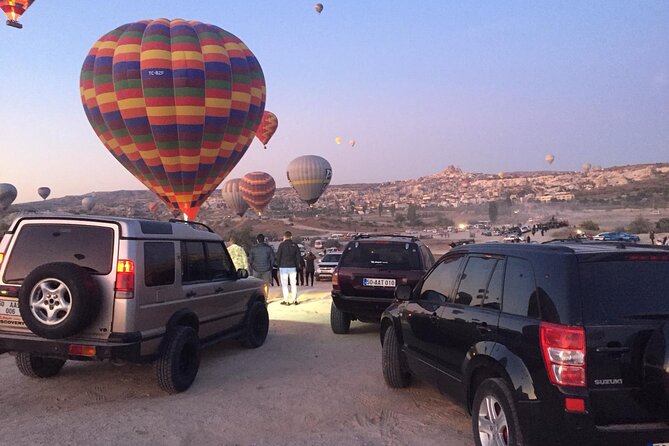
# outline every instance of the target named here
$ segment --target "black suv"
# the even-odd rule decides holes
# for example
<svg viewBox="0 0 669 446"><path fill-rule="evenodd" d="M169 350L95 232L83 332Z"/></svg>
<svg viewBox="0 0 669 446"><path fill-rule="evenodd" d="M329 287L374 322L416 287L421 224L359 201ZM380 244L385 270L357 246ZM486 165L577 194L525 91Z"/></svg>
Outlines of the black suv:
<svg viewBox="0 0 669 446"><path fill-rule="evenodd" d="M364 322L378 322L384 310L393 302L395 285L407 284L413 287L434 262L434 258L428 247L415 236L391 235L358 235L347 244L332 277L333 288L332 293L333 302L331 306L331 327L334 333L344 334L349 331L351 320L358 320Z"/></svg>
<svg viewBox="0 0 669 446"><path fill-rule="evenodd" d="M442 257L413 289L407 286L396 287L396 302L384 312L381 323L382 363L385 382L391 387L406 387L412 374L435 384L439 389L461 401L470 410L476 445L584 444L669 445L669 250L653 246L573 242L536 245L481 244L458 247Z"/></svg>

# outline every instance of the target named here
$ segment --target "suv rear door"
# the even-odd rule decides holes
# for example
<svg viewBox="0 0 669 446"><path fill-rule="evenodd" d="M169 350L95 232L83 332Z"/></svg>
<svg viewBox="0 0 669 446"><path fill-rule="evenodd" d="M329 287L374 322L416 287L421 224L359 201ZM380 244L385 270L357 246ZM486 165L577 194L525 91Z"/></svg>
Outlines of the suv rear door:
<svg viewBox="0 0 669 446"><path fill-rule="evenodd" d="M662 331L669 322L669 253L637 253L639 252L579 257L580 280L584 323L586 334L587 381L596 424L667 421L669 417L669 391L666 367L668 357L667 350L669 343ZM644 368L644 360L656 363L656 370ZM649 347L650 336L657 336L656 342Z"/></svg>

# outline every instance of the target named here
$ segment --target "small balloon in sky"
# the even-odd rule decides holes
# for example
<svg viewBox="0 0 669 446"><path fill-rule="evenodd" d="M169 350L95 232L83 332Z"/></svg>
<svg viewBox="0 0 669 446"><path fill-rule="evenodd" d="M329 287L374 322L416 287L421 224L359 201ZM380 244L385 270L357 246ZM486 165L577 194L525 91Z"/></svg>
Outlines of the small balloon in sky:
<svg viewBox="0 0 669 446"><path fill-rule="evenodd" d="M82 199L82 206L86 211L90 211L94 208L96 204L96 200L95 197L89 196L91 197L86 197Z"/></svg>
<svg viewBox="0 0 669 446"><path fill-rule="evenodd" d="M550 153L545 156L545 160L550 166L553 163L555 158L553 154Z"/></svg>
<svg viewBox="0 0 669 446"><path fill-rule="evenodd" d="M335 140L336 144L339 144L337 145L341 144L342 140L342 138L340 137L336 137Z"/></svg>
<svg viewBox="0 0 669 446"><path fill-rule="evenodd" d="M0 183L0 210L6 210L13 202L17 196L17 191L16 187L11 184L7 183Z"/></svg>
<svg viewBox="0 0 669 446"><path fill-rule="evenodd" d="M39 196L44 200L46 200L50 194L51 192L50 188L48 187L39 187L37 191Z"/></svg>
<svg viewBox="0 0 669 446"><path fill-rule="evenodd" d="M0 7L7 17L6 25L20 29L24 26L18 21L18 20L32 4L35 0L0 0Z"/></svg>
<svg viewBox="0 0 669 446"><path fill-rule="evenodd" d="M504 173L505 172L501 171L498 173L498 177L501 179L505 178L504 177Z"/></svg>
<svg viewBox="0 0 669 446"><path fill-rule="evenodd" d="M318 13L320 14L323 10L323 8L324 8L322 3L316 3L314 6L314 10Z"/></svg>
<svg viewBox="0 0 669 446"><path fill-rule="evenodd" d="M223 184L222 193L223 198L228 207L239 216L242 217L249 207L248 203L244 199L240 187L241 179L235 178L227 181Z"/></svg>
<svg viewBox="0 0 669 446"><path fill-rule="evenodd" d="M349 144L352 148L353 147L356 145L356 141L354 139L350 139L352 140L349 140Z"/></svg>
<svg viewBox="0 0 669 446"><path fill-rule="evenodd" d="M273 113L268 110L264 111L262 119L260 123L256 132L256 137L260 140L263 145L266 150L267 148L267 144L272 137L276 131L278 127L278 120L277 116Z"/></svg>

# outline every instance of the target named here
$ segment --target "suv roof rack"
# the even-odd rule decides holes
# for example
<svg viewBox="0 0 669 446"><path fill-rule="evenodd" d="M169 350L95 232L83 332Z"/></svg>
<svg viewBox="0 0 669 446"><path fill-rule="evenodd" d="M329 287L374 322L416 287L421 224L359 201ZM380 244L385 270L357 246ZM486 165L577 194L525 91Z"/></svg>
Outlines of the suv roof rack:
<svg viewBox="0 0 669 446"><path fill-rule="evenodd" d="M202 228L213 234L214 232L210 227L203 223L194 221L180 219L172 218L168 220L171 223L180 223L188 225L194 228L194 229L198 229L202 230Z"/></svg>
<svg viewBox="0 0 669 446"><path fill-rule="evenodd" d="M370 238L383 237L387 237L406 238L410 239L412 241L417 241L420 239L419 238L413 235L391 234L356 234L353 238L353 240L366 239Z"/></svg>

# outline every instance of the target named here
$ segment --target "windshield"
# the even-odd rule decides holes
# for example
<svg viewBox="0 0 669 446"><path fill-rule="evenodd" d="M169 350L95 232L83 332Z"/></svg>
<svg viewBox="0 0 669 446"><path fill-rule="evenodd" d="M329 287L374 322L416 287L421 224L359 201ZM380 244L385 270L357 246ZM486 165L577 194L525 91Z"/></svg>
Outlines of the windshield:
<svg viewBox="0 0 669 446"><path fill-rule="evenodd" d="M346 248L339 263L341 267L381 268L388 269L417 270L421 268L418 249L415 243L389 242L351 242Z"/></svg>
<svg viewBox="0 0 669 446"><path fill-rule="evenodd" d="M339 254L327 254L322 258L321 263L338 263L340 259L341 255L341 254L337 253Z"/></svg>
<svg viewBox="0 0 669 446"><path fill-rule="evenodd" d="M665 314L669 313L669 261L610 261L606 262L582 263L580 269L580 275L583 300L584 323L634 323L635 319L647 318L651 315Z"/></svg>

